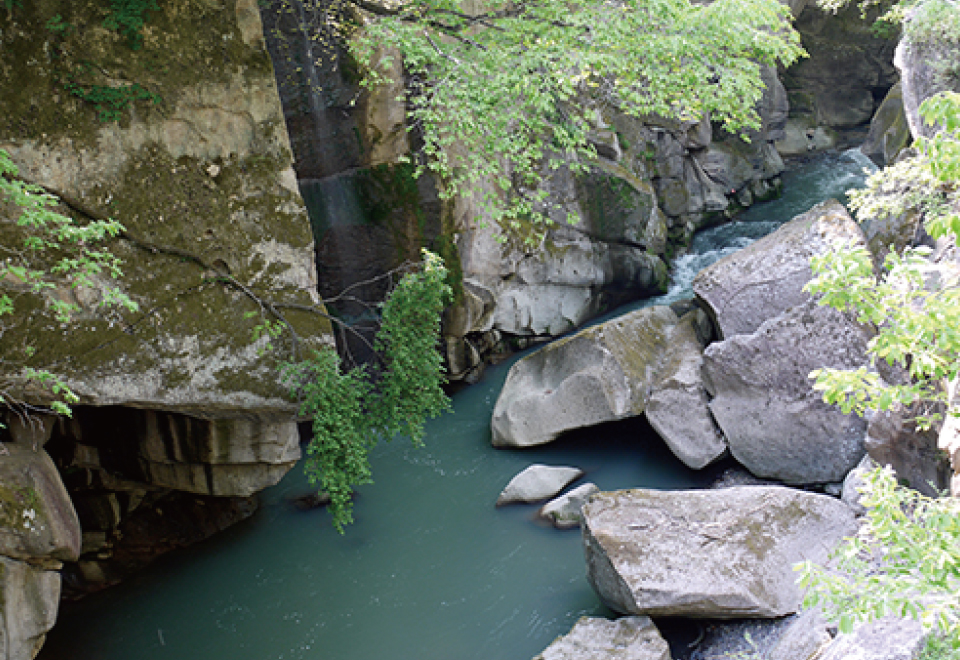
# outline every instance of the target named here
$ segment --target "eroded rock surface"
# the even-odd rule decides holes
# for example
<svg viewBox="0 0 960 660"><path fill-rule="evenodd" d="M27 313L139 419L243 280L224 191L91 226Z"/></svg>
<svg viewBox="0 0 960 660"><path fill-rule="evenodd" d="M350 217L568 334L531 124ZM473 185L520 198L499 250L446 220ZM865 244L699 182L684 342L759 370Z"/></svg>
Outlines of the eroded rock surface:
<svg viewBox="0 0 960 660"><path fill-rule="evenodd" d="M702 380L703 347L696 328L704 322L705 314L699 309L683 316L672 334L666 358L645 410L649 423L676 456L693 470L702 468L724 455L728 449L709 409L708 399Z"/></svg>
<svg viewBox="0 0 960 660"><path fill-rule="evenodd" d="M549 442L565 431L642 414L649 396L649 388L654 381L669 343L672 329L679 319L669 307L653 307L636 311L554 342L513 364L493 411L492 426L492 441L495 446L529 446Z"/></svg>
<svg viewBox="0 0 960 660"><path fill-rule="evenodd" d="M35 350L24 366L48 369L72 388L86 405L126 405L220 416L262 415L292 419L297 410L279 379L278 361L291 356L290 333L273 352L251 338L262 308L256 299L310 306L318 303L311 230L291 165L291 154L269 57L264 48L258 12L254 0L234 0L215 4L177 0L150 15L142 49L135 51L108 29L78 29L56 34L44 27L57 11L66 25L101 24L103 10L92 0L61 7L31 4L8 14L0 39L5 56L0 71L21 93L6 94L0 102L0 147L8 151L24 178L61 195L81 222L108 215L125 225L125 234L107 247L123 259L124 276L117 283L139 306L140 311L118 314L99 308L105 282L75 290L65 287L50 294L80 305L67 342L59 330L53 330L42 299L21 299L5 330L5 346L32 345ZM157 102L136 101L108 122L93 104L68 93L59 81L79 76L68 53L82 53L94 62L78 80L83 86L112 85L118 80L132 80L156 96ZM319 315L289 308L283 313L305 351L329 342L329 324ZM46 396L18 371L5 374L19 385L10 394L39 403ZM23 243L11 216L0 217L0 239L6 246ZM221 284L217 277L232 277L240 286ZM163 67L153 64L156 52L163 52Z"/></svg>
<svg viewBox="0 0 960 660"><path fill-rule="evenodd" d="M782 487L743 486L717 490L663 492L638 489L596 494L584 507L583 535L589 580L605 604L618 612L649 615L724 618L751 617L779 617L797 611L801 599L792 565L801 560L823 561L835 543L855 530L855 518L848 506L833 498Z"/></svg>
<svg viewBox="0 0 960 660"><path fill-rule="evenodd" d="M810 296L802 288L812 277L809 262L812 256L838 244L865 245L863 233L841 203L828 199L782 226L778 230L704 269L694 279L693 290L712 310L722 339L726 339L739 334L751 334L765 322L790 308L810 300Z"/></svg>
<svg viewBox="0 0 960 660"><path fill-rule="evenodd" d="M754 334L734 336L725 341L711 344L704 353L703 374L706 387L712 396L710 408L735 458L757 476L796 484L838 482L859 462L864 453L865 420L853 414L845 415L837 408L824 403L820 393L812 389L809 373L820 367L853 369L869 365L865 347L873 333L832 308L810 301L791 309L761 326Z"/></svg>

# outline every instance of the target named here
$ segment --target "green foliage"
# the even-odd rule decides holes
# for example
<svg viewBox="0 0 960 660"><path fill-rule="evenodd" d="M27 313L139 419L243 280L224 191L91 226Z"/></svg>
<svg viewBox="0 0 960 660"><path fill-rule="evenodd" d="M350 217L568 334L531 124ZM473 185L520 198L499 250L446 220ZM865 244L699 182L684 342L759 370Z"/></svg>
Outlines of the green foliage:
<svg viewBox="0 0 960 660"><path fill-rule="evenodd" d="M68 78L63 87L71 94L90 104L94 105L100 120L104 122L117 121L121 118L123 112L135 101L150 101L156 104L161 101L161 97L136 83L116 87L97 85L81 85Z"/></svg>
<svg viewBox="0 0 960 660"><path fill-rule="evenodd" d="M72 24L65 22L59 14L57 14L48 20L45 26L47 30L53 33L53 34L63 36L68 34L75 30L75 28Z"/></svg>
<svg viewBox="0 0 960 660"><path fill-rule="evenodd" d="M932 277L925 249L908 249L901 255L890 253L879 276L875 274L871 257L865 249L846 247L823 255L811 262L816 277L807 288L822 295L822 303L857 314L859 321L874 325L878 332L869 345L870 358L899 366L907 375L904 384L886 384L873 368L850 371L820 369L811 374L827 402L840 405L845 413L921 407L917 426L928 427L941 416L941 409L957 416L957 404L945 390L945 384L956 383L960 373L960 281L941 272ZM893 470L886 468L870 474L862 502L867 508L866 520L855 538L845 541L835 553L836 569L804 564L800 566L802 586L808 589L805 606L821 606L848 633L856 622L892 615L917 617L926 629L937 633L924 657L942 659L955 657L960 646L960 498L931 499L897 484ZM960 203L960 95L947 93L926 100L920 108L925 121L941 128L932 138L919 140L920 156L872 176L866 189L851 196L861 219L917 212L923 215L926 228L935 237L958 238Z"/></svg>
<svg viewBox="0 0 960 660"><path fill-rule="evenodd" d="M911 14L909 20L904 23L904 36L914 43L952 44L960 46L960 12L954 3L949 0L925 0L921 2L916 2L909 5L915 8Z"/></svg>
<svg viewBox="0 0 960 660"><path fill-rule="evenodd" d="M862 500L867 509L864 521L855 537L845 540L833 553L835 564L828 568L807 562L798 565L800 587L807 589L804 607L822 607L826 616L838 622L841 632L849 633L856 623L892 615L919 619L924 628L942 636L939 645L960 648L960 498L929 498L911 489L899 486L890 467L878 469L868 474Z"/></svg>
<svg viewBox="0 0 960 660"><path fill-rule="evenodd" d="M103 24L107 29L115 30L127 38L129 47L134 50L138 50L142 45L143 40L142 29L146 21L148 12L158 10L157 0L110 0L111 6L111 12Z"/></svg>
<svg viewBox="0 0 960 660"><path fill-rule="evenodd" d="M382 368L375 380L364 365L345 372L332 348L315 352L311 359L284 366L283 377L301 402L300 414L312 417L314 437L309 446L306 472L312 484L318 485L330 495L333 523L340 533L352 520L351 495L355 486L371 482L369 452L381 438L389 439L400 434L408 436L415 445L422 444L424 422L448 409L449 402L442 389L443 367L437 347L440 337L440 313L450 293L446 280L446 271L439 257L424 250L424 260L420 269L403 277L383 304L381 326L374 344L382 358Z"/></svg>
<svg viewBox="0 0 960 660"><path fill-rule="evenodd" d="M810 261L815 277L807 286L808 291L822 296L821 303L855 314L860 321L877 327L877 333L867 347L873 360L882 359L903 369L908 376L906 384L886 384L872 368L847 371L825 368L814 371L815 389L823 392L825 401L861 415L868 410L884 410L920 403L926 408L917 419L922 429L938 419L947 395L941 383L955 381L960 375L960 281L944 276L928 282L927 248L912 248L888 255L879 276L875 274L871 257L865 248L838 247ZM918 140L921 155L871 176L866 189L851 194L851 202L861 219L889 217L909 212L923 213L927 231L936 238L960 234L960 94L944 93L925 101L920 110L926 121L943 127L933 138Z"/></svg>
<svg viewBox="0 0 960 660"><path fill-rule="evenodd" d="M31 294L44 296L47 307L59 324L67 323L80 307L52 295L43 295L66 283L72 288L83 287L99 288L101 292L100 306L136 310L137 304L116 287L103 285L102 278L118 278L121 274L121 262L115 255L97 245L119 234L124 228L114 220L93 221L81 226L71 218L52 210L59 200L38 186L26 183L18 178L19 171L6 151L0 149L0 200L12 205L19 212L15 222L24 234L22 249L4 246L7 258L0 262L0 281L4 290L0 292L0 317L15 313L15 295ZM77 396L50 372L26 367L25 376L59 399L51 404L51 409L58 414L70 415L69 405L77 402ZM35 351L28 345L24 350L24 358L31 358ZM3 394L3 402L11 403Z"/></svg>
<svg viewBox="0 0 960 660"><path fill-rule="evenodd" d="M605 115L614 111L645 118L659 117L695 121L707 113L732 132L760 126L754 107L764 89L758 72L761 65L788 65L804 54L785 7L771 0L721 0L700 4L685 0L631 0L602 4L587 0L534 0L522 3L494 0L478 14L467 0L420 0L380 7L351 42L352 53L367 71L364 84L371 87L397 74L396 53L411 76L406 99L412 125L424 135L422 171L431 170L443 183L442 196L473 198L490 219L536 244L557 213L547 205L550 178L568 168L584 172L597 155L589 140L591 133L605 125Z"/></svg>

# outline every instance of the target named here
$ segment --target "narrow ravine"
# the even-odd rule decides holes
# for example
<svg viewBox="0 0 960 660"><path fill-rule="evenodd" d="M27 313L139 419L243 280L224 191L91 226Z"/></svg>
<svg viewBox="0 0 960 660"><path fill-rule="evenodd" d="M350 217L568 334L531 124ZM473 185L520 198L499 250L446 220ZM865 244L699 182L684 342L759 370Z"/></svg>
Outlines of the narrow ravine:
<svg viewBox="0 0 960 660"><path fill-rule="evenodd" d="M693 472L678 463L643 421L583 430L554 445L526 451L493 450L489 443L489 418L500 388L513 359L489 369L483 381L455 395L453 412L429 424L425 449L414 450L401 439L377 449L373 461L376 484L362 488L356 503L356 522L343 537L335 534L324 511L298 511L288 500L309 488L298 469L263 495L263 508L254 518L199 546L163 558L140 576L112 589L66 606L39 659L130 660L175 659L236 660L297 659L352 660L529 660L584 614L606 614L585 579L579 533L557 531L535 520L536 506L493 508L498 492L515 473L533 462L579 466L604 490L639 486L666 489L706 486L717 470ZM784 197L752 208L734 222L697 235L691 253L677 260L674 285L665 302L688 296L691 277L705 265L763 235L814 204L861 183L867 160L857 152L822 156L784 175Z"/></svg>

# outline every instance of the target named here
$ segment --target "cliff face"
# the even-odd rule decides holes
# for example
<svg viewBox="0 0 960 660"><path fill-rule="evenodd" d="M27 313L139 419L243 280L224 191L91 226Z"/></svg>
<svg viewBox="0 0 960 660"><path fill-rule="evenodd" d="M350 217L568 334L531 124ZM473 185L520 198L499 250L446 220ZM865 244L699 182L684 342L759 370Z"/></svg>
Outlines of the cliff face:
<svg viewBox="0 0 960 660"><path fill-rule="evenodd" d="M131 50L125 37L102 26L107 13L98 2L78 2L59 7L33 3L8 13L2 35L2 74L13 91L0 98L0 147L10 153L24 178L61 194L81 216L110 216L125 224L127 239L111 247L126 263L122 287L140 306L140 312L113 320L99 311L97 290L58 291L56 295L79 302L81 309L66 338L51 325L41 300L23 301L6 336L15 344L27 337L37 350L26 366L49 368L75 389L84 403L134 405L201 414L257 410L263 414L288 418L294 407L278 389L274 355L260 355L249 334L258 320L244 320L245 312L261 313L256 298L305 304L316 303L311 234L290 164L291 156L268 57L264 50L256 6L252 0L222 4L183 0L148 14L141 49ZM308 342L323 336L326 327L315 316L290 312L288 320ZM131 89L132 84L152 95L122 108L108 90ZM8 220L2 224L4 244L16 245L16 230ZM216 283L218 274L228 274L250 291ZM48 25L56 11L65 28L53 32Z"/></svg>
<svg viewBox="0 0 960 660"><path fill-rule="evenodd" d="M329 324L319 312L312 231L291 164L292 156L256 0L170 0L143 14L143 29L123 31L138 14L113 15L110 3L83 0L67 3L30 1L0 12L0 85L0 149L8 151L24 180L43 186L64 200L58 210L83 223L108 216L123 223L126 232L106 246L124 261L119 287L139 305L138 312L119 312L100 307L106 279L76 290L64 285L35 296L8 279L2 285L15 296L15 313L2 318L2 378L6 401L47 404L52 395L25 376L28 369L48 369L81 397L73 419L53 424L21 419L8 410L2 442L33 455L34 473L47 464L43 444L61 469L69 468L69 487L82 524L82 545L55 555L48 563L81 558L77 579L109 580L108 559L120 546L121 531L172 498L244 497L278 480L299 457L295 402L290 399L280 377L279 364L331 341ZM40 640L52 621L50 579L43 576L46 595L19 609L30 622L21 650ZM210 500L219 512L194 526L216 529L251 512L247 500ZM270 305L281 312L288 329L271 350L251 336L256 325L270 316ZM0 244L11 249L24 244L15 207L0 207ZM57 323L48 307L56 298L80 305L69 324ZM24 561L0 534L0 554L5 562ZM30 504L27 484L10 496L22 507ZM32 575L29 569L0 572L3 582ZM13 651L7 632L6 658L31 657L29 651ZM9 632L13 600L0 601ZM33 263L49 267L53 255L41 254Z"/></svg>

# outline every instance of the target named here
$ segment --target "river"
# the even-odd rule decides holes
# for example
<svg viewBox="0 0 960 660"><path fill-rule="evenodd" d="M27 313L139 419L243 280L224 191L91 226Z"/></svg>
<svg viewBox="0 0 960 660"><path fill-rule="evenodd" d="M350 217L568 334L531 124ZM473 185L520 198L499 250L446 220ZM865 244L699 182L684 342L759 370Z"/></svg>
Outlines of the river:
<svg viewBox="0 0 960 660"><path fill-rule="evenodd" d="M533 462L581 467L604 490L639 486L666 489L706 486L716 475L716 468L694 473L674 458L642 419L582 430L551 446L522 450L495 450L489 445L489 418L506 373L517 357L489 369L481 382L454 395L452 412L428 424L425 448L414 449L401 439L381 446L371 456L375 483L359 489L354 523L342 537L333 530L325 510L299 511L287 501L308 488L301 470L294 470L279 485L262 493L263 506L255 516L209 541L162 558L144 572L118 586L64 606L39 660L377 660L529 660L583 615L608 615L586 581L579 531L558 531L536 520L537 506L493 507L498 493L514 474ZM673 287L659 303L689 296L689 282L698 269L767 233L814 204L862 183L866 160L858 152L822 156L784 175L784 197L751 208L734 222L699 233L689 254L677 259Z"/></svg>

